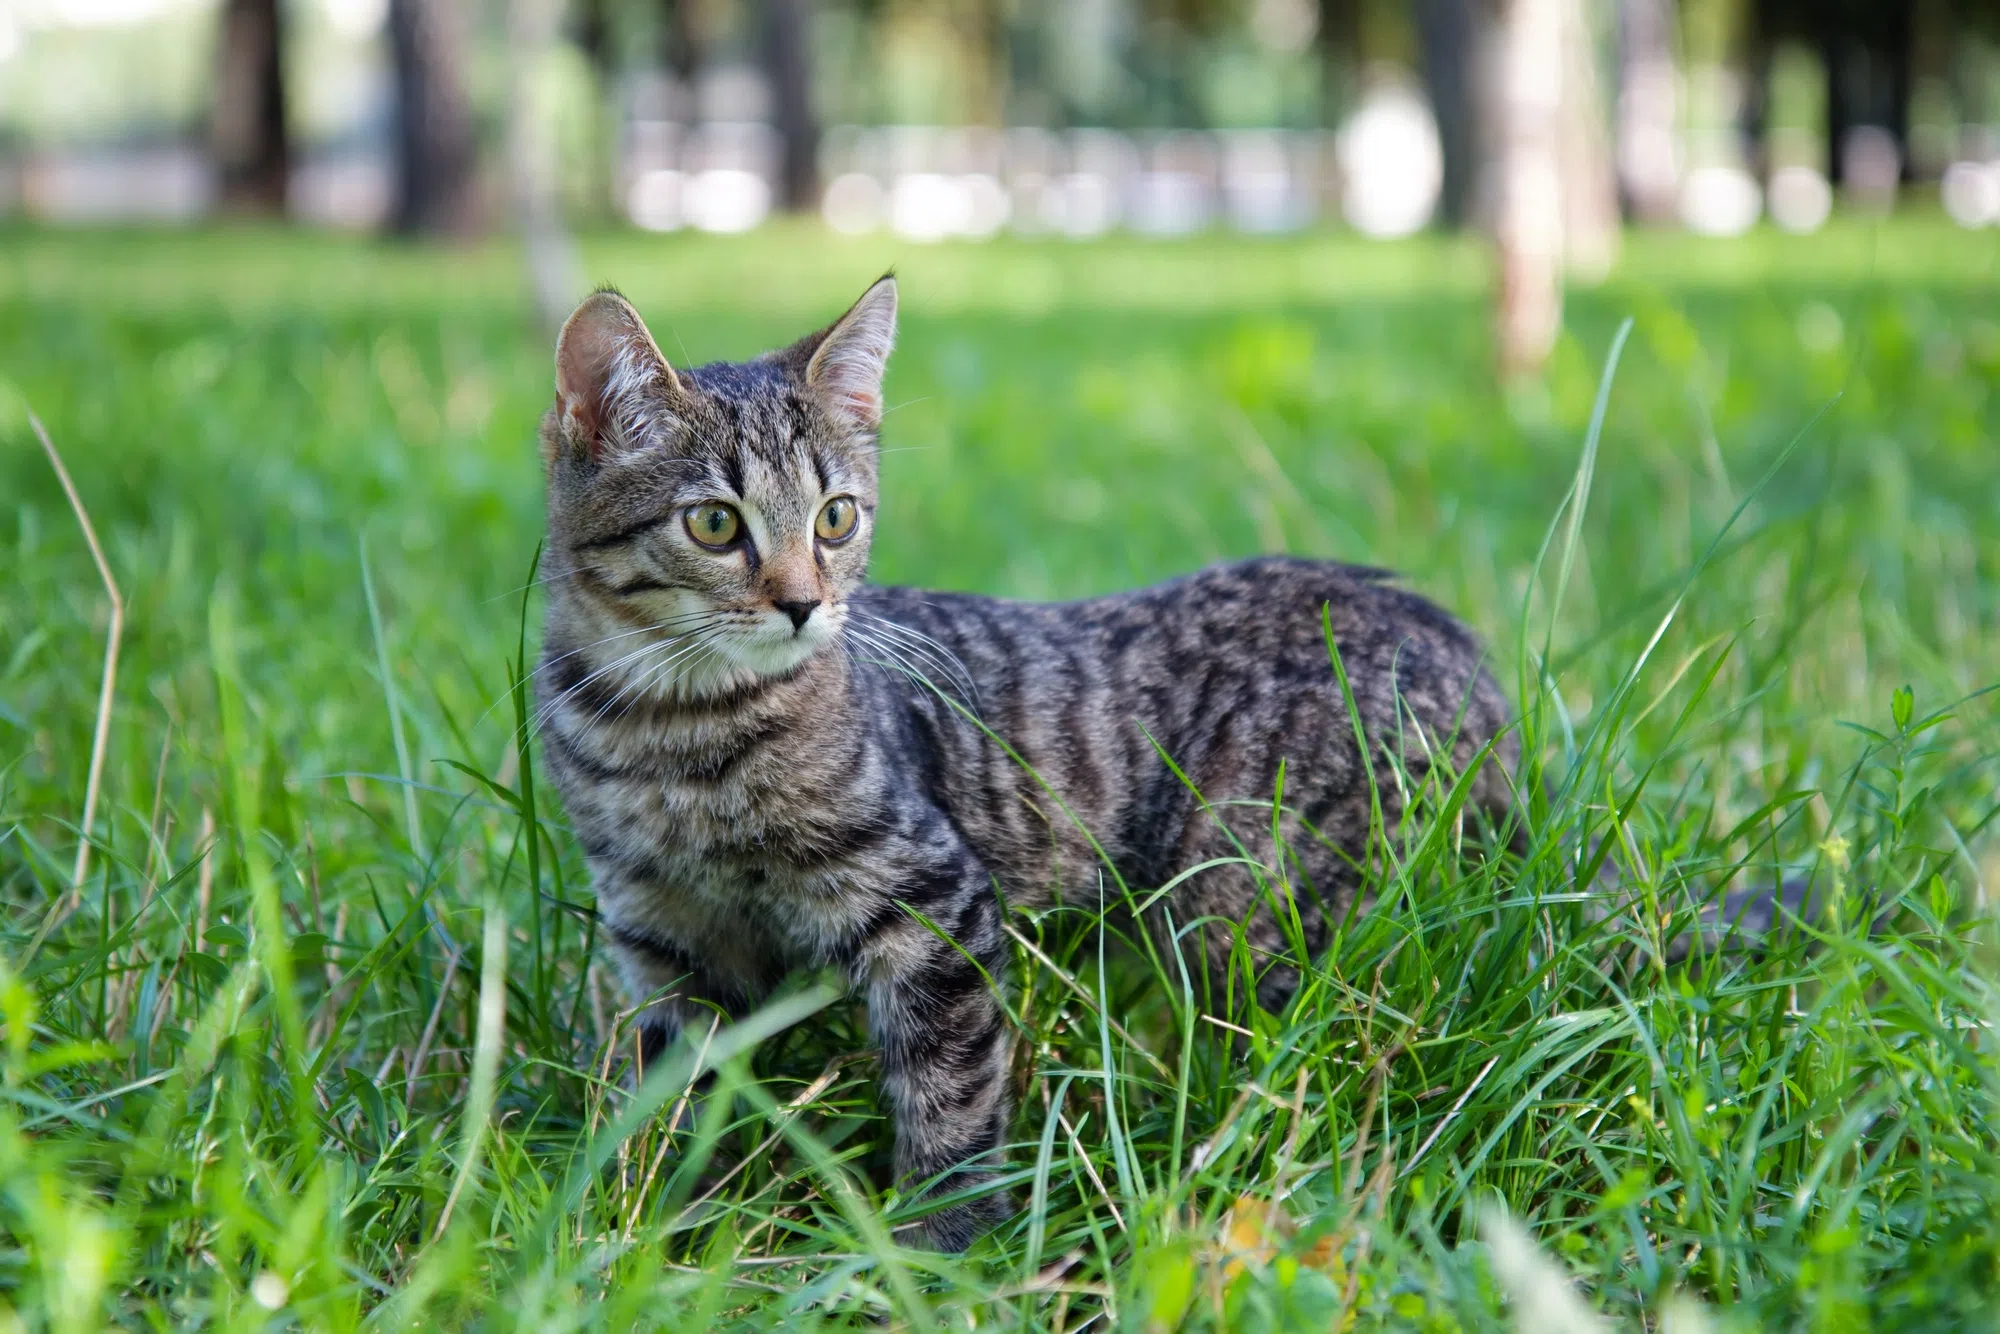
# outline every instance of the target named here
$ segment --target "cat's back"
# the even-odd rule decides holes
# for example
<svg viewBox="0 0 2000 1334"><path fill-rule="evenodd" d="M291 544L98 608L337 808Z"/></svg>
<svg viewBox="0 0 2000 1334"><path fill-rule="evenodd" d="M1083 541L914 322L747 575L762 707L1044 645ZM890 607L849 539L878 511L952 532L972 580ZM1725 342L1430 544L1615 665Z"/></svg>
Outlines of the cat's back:
<svg viewBox="0 0 2000 1334"><path fill-rule="evenodd" d="M868 586L854 597L864 634L872 622L886 621L957 655L976 683L1095 682L1136 690L1190 690L1217 676L1264 679L1274 685L1333 682L1328 630L1349 674L1416 691L1448 683L1462 696L1466 688L1483 686L1484 646L1462 623L1381 569L1322 560L1269 555L1215 566L1139 589L1068 602L1032 602L902 587Z"/></svg>
<svg viewBox="0 0 2000 1334"><path fill-rule="evenodd" d="M1165 876L1188 850L1183 836L1196 815L1190 782L1212 800L1269 797L1279 764L1286 765L1288 789L1309 801L1366 804L1366 772L1329 643L1329 629L1364 729L1380 745L1446 746L1461 767L1488 741L1498 739L1502 770L1513 768L1505 700L1483 665L1485 650L1466 626L1379 569L1297 558L1267 557L1216 566L1145 588L1075 602L1035 603L913 589L870 587L856 596L857 624L888 657L900 658L975 707L984 726L1008 745L1119 860L1143 879ZM1036 782L1020 786L1017 797L995 802L1020 777L1017 765L975 730L939 715L913 750L943 757L938 785L991 845L1031 860L1067 822L1022 812L1043 803ZM1504 801L1504 779L1496 772L1481 800ZM1081 864L1094 854L1079 846L1062 860Z"/></svg>

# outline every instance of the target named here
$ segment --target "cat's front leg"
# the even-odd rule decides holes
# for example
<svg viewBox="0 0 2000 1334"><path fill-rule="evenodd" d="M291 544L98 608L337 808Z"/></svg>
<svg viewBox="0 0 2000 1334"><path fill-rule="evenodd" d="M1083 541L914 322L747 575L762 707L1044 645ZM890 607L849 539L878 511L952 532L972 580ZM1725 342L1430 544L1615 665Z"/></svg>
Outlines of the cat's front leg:
<svg viewBox="0 0 2000 1334"><path fill-rule="evenodd" d="M1006 959L999 907L988 873L967 853L947 865L921 868L906 879L922 889L898 900L924 915L925 922L898 908L863 946L856 963L868 1000L871 1026L882 1052L884 1090L896 1124L896 1167L903 1187L937 1195L954 1193L991 1178L1008 1123L1008 1034L997 988L1004 982ZM930 1213L922 1222L924 1242L939 1250L962 1251L977 1235L1012 1209L1004 1195L996 1193Z"/></svg>
<svg viewBox="0 0 2000 1334"><path fill-rule="evenodd" d="M683 943L667 930L636 912L604 911L599 915L604 934L632 1000L641 1006L635 1017L636 1040L634 1078L663 1059L685 1031L698 1046L703 1035L716 1025L743 1014L765 990L741 970L722 967L714 951Z"/></svg>

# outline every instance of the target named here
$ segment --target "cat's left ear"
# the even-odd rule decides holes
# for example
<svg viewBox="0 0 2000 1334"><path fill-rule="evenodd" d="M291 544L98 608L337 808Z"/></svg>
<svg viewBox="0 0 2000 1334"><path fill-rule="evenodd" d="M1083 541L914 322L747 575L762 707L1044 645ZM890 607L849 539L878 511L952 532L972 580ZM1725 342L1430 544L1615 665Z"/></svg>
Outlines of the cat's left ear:
<svg viewBox="0 0 2000 1334"><path fill-rule="evenodd" d="M847 418L862 429L872 431L879 426L882 413L882 381L895 338L898 296L894 275L885 275L870 287L848 312L820 338L804 373L807 386L818 393L835 413Z"/></svg>
<svg viewBox="0 0 2000 1334"><path fill-rule="evenodd" d="M660 352L639 313L617 292L605 288L587 297L564 323L555 352L557 429L570 446L594 464L609 454L642 445L648 427L668 413L680 390L678 379Z"/></svg>

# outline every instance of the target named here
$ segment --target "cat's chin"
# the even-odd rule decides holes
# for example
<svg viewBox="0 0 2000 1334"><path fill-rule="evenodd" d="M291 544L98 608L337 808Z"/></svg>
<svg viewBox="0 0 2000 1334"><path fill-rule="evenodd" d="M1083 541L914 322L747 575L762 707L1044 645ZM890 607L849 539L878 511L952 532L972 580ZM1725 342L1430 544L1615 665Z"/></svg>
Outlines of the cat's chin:
<svg viewBox="0 0 2000 1334"><path fill-rule="evenodd" d="M695 696L724 693L738 689L757 681L790 676L820 654L833 651L838 631L809 626L804 633L735 638L717 647L711 659L685 676L677 693Z"/></svg>
<svg viewBox="0 0 2000 1334"><path fill-rule="evenodd" d="M789 675L824 649L830 637L817 634L802 634L764 641L734 644L727 649L727 661L740 671L752 676L768 677Z"/></svg>

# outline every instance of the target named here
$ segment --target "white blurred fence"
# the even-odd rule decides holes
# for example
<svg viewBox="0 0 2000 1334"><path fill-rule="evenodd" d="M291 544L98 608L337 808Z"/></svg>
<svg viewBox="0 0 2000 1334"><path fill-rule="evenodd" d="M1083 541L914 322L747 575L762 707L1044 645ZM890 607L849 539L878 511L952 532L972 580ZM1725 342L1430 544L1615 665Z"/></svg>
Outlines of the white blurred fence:
<svg viewBox="0 0 2000 1334"><path fill-rule="evenodd" d="M1030 128L836 127L822 141L823 216L830 229L850 235L884 230L914 241L988 238L1001 232L1084 239L1118 229L1168 238L1220 227L1244 233L1289 233L1341 218L1370 235L1401 236L1425 227L1436 205L1442 177L1437 131L1424 101L1413 91L1390 85L1369 98L1341 131L1239 130L1135 133L1091 128L1058 131ZM688 126L641 119L628 125L622 157L621 199L632 223L651 230L743 231L760 223L770 208L778 144L768 127L751 123Z"/></svg>
<svg viewBox="0 0 2000 1334"><path fill-rule="evenodd" d="M1437 131L1418 92L1392 83L1373 92L1338 131L1164 131L836 127L821 144L822 219L839 234L886 232L914 242L988 238L1002 233L1084 239L1114 231L1168 238L1219 229L1263 235L1343 224L1371 237L1405 236L1428 225L1439 198L1442 170ZM745 232L760 226L774 209L779 146L769 126L749 121L683 125L641 118L627 122L617 156L615 205L632 224L651 231ZM32 154L0 167L0 210L56 223L197 222L216 207L216 180L208 157L197 148L163 145ZM1819 229L1836 208L1835 192L1819 167L1776 154L1767 180L1738 165L1697 165L1679 172L1673 196L1679 223L1699 235L1738 235L1764 220L1796 234ZM393 166L379 146L353 144L300 155L287 201L293 217L314 225L362 229L381 225L392 203ZM1946 166L1936 196L1948 216L1964 227L2000 227L2000 136L1966 136L1981 151ZM1846 156L1846 205L1865 212L1885 211L1897 200L1896 163L1875 142L1856 142Z"/></svg>
<svg viewBox="0 0 2000 1334"><path fill-rule="evenodd" d="M841 127L826 134L822 147L823 217L832 230L850 234L886 230L914 241L987 238L1002 231L1085 238L1119 228L1157 236L1183 235L1222 224L1243 232L1283 232L1308 227L1329 214L1337 194L1334 136L1285 131L1174 132L1137 136L1099 129L1067 131ZM711 126L689 133L667 123L634 124L625 163L625 209L635 225L660 231L689 226L718 231L745 230L761 221L771 202L767 184L776 146L760 126ZM1435 198L1434 186L1415 225L1421 227Z"/></svg>

